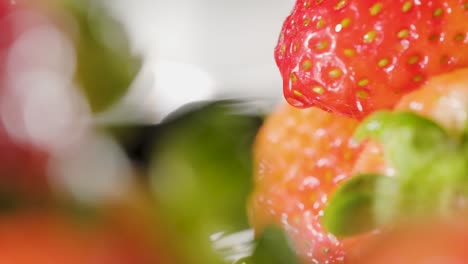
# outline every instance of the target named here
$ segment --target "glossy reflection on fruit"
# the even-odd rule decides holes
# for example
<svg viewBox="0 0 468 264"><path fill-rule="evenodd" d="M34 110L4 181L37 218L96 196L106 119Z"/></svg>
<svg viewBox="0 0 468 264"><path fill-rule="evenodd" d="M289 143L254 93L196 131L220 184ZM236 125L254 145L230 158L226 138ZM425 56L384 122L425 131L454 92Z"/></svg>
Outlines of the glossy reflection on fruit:
<svg viewBox="0 0 468 264"><path fill-rule="evenodd" d="M372 0L357 1L335 0L298 0L293 10L284 23L275 52L276 61L282 75L285 98L290 104L301 108L315 106L336 113L361 118L376 110L392 108L404 94L416 89L430 77L462 67L468 66L468 13L465 1L455 0L429 0L425 1L389 0L376 1Z"/></svg>
<svg viewBox="0 0 468 264"><path fill-rule="evenodd" d="M348 118L336 116L316 108L299 110L287 105L282 105L266 120L257 137L254 150L254 172L255 190L250 200L250 219L259 234L267 224L275 223L283 227L292 238L300 254L307 262L330 263L339 263L344 260L345 254L343 243L324 231L320 223L323 207L326 203L329 195L333 192L338 185L350 176L351 170L361 148L360 146L352 142L351 137L358 122Z"/></svg>

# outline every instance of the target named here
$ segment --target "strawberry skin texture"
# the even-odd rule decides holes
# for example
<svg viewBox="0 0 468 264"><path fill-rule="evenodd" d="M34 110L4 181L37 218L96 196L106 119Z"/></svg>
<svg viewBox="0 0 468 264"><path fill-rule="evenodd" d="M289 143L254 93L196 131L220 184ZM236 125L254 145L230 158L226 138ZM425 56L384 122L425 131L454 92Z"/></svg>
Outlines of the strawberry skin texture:
<svg viewBox="0 0 468 264"><path fill-rule="evenodd" d="M421 86L429 77L468 65L468 2L464 0L419 1L411 0L368 0L360 1L338 0L298 0L291 14L284 23L275 52L275 58L283 78L284 96L291 105L301 108L316 106L325 110L361 119L373 111L393 107L403 95Z"/></svg>
<svg viewBox="0 0 468 264"><path fill-rule="evenodd" d="M396 110L408 111L412 111L435 121L453 133L460 133L465 127L467 121L468 111L466 107L468 104L468 68L464 68L448 73L433 77L424 85L421 88L406 95L400 100L396 106ZM378 142L368 142L355 165L354 173L363 173L372 172L383 173L389 175L395 174L394 169L386 162L381 145Z"/></svg>
<svg viewBox="0 0 468 264"><path fill-rule="evenodd" d="M358 122L353 119L334 115L317 108L313 108L300 110L285 104L275 111L267 120L261 129L257 137L254 148L254 172L255 190L250 198L249 211L250 222L259 234L268 224L276 224L282 227L290 236L299 254L303 258L305 263L342 263L345 257L346 241L340 241L324 231L320 223L323 208L329 196L341 182L348 178L361 148L350 138ZM350 244L355 241L349 239Z"/></svg>

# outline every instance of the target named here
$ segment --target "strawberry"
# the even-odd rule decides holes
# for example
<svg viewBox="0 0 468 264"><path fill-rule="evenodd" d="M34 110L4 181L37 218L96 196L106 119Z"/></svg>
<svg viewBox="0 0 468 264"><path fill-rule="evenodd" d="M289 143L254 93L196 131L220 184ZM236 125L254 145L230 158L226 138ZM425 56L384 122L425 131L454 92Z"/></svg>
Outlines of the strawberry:
<svg viewBox="0 0 468 264"><path fill-rule="evenodd" d="M429 0L425 1L405 0L358 1L336 0L298 0L291 14L284 23L278 43L275 50L275 57L282 76L285 97L291 105L302 108L316 106L325 110L357 118L361 118L378 109L392 108L403 95L421 86L429 77L468 65L468 2L464 0Z"/></svg>
<svg viewBox="0 0 468 264"><path fill-rule="evenodd" d="M429 79L427 83L419 89L408 94L402 98L395 108L398 110L410 110L436 121L454 133L460 133L465 127L467 121L468 89L468 68L461 69ZM360 173L377 172L389 175L395 174L395 170L386 162L382 148L380 144L376 142L369 142L364 149L355 166L354 173Z"/></svg>
<svg viewBox="0 0 468 264"><path fill-rule="evenodd" d="M391 264L398 263L427 264L431 263L460 264L468 262L468 254L465 243L468 238L468 225L459 219L448 221L432 221L428 222L406 223L391 230L388 230L377 236L364 245L362 251L359 256L348 262L351 264Z"/></svg>
<svg viewBox="0 0 468 264"><path fill-rule="evenodd" d="M350 139L358 122L352 119L333 115L317 108L298 110L286 104L278 109L268 118L258 134L254 147L255 189L250 201L249 214L251 222L258 234L269 224L277 224L284 228L291 237L300 256L308 263L341 263L345 256L345 243L352 243L351 238L347 241L340 241L325 232L320 223L323 208L327 201L328 196L333 192L338 185L349 177L351 170L361 148L358 144L353 143Z"/></svg>

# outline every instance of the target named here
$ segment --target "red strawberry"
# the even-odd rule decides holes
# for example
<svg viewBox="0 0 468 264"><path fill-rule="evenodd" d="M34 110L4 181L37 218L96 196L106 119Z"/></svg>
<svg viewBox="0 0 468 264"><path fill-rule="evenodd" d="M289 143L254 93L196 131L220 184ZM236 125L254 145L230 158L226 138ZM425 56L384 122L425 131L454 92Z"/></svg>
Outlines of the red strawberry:
<svg viewBox="0 0 468 264"><path fill-rule="evenodd" d="M437 263L452 264L459 264L468 263L468 252L466 249L466 242L468 238L468 227L465 221L437 221L435 222L406 224L380 234L372 241L363 246L364 249L357 258L349 262L352 264L391 264L400 263L423 264Z"/></svg>
<svg viewBox="0 0 468 264"><path fill-rule="evenodd" d="M355 128L358 124L355 120L330 114L317 108L299 110L285 104L269 117L259 133L254 147L255 181L255 190L250 200L250 219L257 232L261 232L263 228L270 224L280 224L292 238L300 255L309 263L340 263L344 260L345 252L344 241L339 241L323 230L320 221L322 210L329 196L341 182L347 179L360 150L360 146L353 143L350 138Z"/></svg>
<svg viewBox="0 0 468 264"><path fill-rule="evenodd" d="M428 0L424 1L406 0L367 0L359 1L337 0L298 0L292 13L285 21L275 52L275 57L284 81L284 93L288 102L297 107L317 106L328 111L360 118L378 109L392 108L403 94L418 88L428 77L468 65L468 2L464 0Z"/></svg>
<svg viewBox="0 0 468 264"><path fill-rule="evenodd" d="M468 104L468 68L461 69L429 79L427 83L417 90L408 94L401 99L395 109L402 110L410 110L424 116L434 120L454 133L460 133L465 127L467 121L468 111L466 107ZM378 172L388 174L393 174L394 170L385 160L383 151L381 145L375 142L369 142L364 149L356 164L353 172L357 173Z"/></svg>

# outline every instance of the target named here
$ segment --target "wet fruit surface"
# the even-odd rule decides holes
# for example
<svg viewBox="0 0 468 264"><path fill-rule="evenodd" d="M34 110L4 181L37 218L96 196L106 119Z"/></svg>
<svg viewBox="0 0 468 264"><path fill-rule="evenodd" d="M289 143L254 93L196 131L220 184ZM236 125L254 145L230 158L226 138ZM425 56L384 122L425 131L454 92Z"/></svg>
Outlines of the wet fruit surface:
<svg viewBox="0 0 468 264"><path fill-rule="evenodd" d="M311 263L339 263L344 260L344 251L343 244L323 230L320 221L323 207L328 197L340 183L349 177L351 170L360 150L360 146L353 143L350 138L358 121L336 116L315 108L299 110L284 104L269 117L257 136L254 152L255 191L251 198L250 207L250 220L259 233L267 225L273 223L281 225L293 239L300 254L305 260Z"/></svg>
<svg viewBox="0 0 468 264"><path fill-rule="evenodd" d="M311 1L299 0L291 14L285 21L275 52L275 57L283 78L284 94L289 103L300 108L314 106L336 113L361 118L375 110L391 108L405 94L417 88L432 76L468 65L468 26L466 22L468 13L465 2L460 0L422 1L391 0L377 1L357 1L335 0Z"/></svg>

